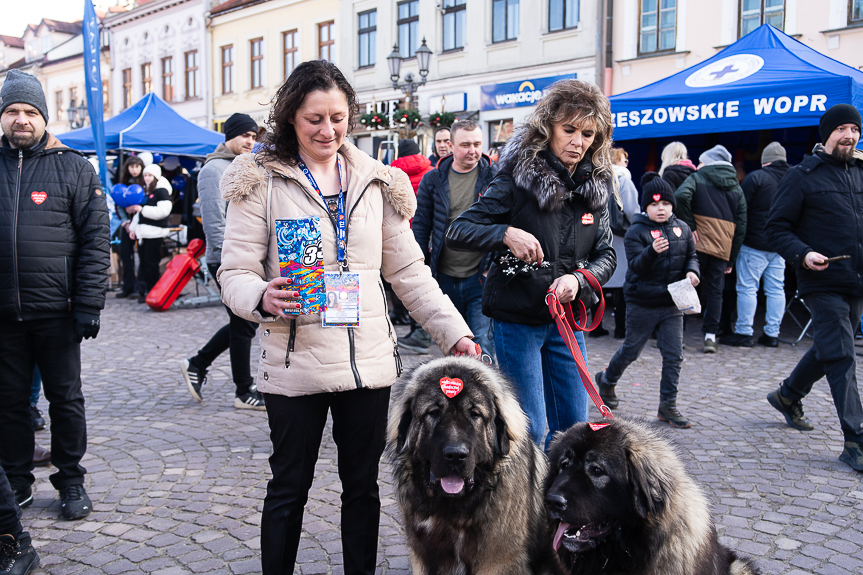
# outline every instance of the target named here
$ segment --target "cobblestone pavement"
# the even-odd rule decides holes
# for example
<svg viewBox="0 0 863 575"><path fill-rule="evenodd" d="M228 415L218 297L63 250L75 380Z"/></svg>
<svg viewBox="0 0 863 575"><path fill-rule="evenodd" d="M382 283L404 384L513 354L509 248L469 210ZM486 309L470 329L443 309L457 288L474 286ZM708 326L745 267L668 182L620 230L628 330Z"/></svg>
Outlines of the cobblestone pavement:
<svg viewBox="0 0 863 575"><path fill-rule="evenodd" d="M95 509L85 521L59 521L59 503L47 478L51 468L38 468L34 504L24 511L23 520L42 556L42 571L57 575L103 573L151 573L161 575L188 573L259 573L260 515L269 470L267 460L270 450L265 412L234 409L227 353L212 367L203 403L196 403L185 388L178 369L180 360L194 353L227 318L221 307L153 312L131 300L117 300L110 293L98 339L83 344L83 374L89 430L86 485ZM700 481L711 499L722 542L757 559L765 574L846 574L863 572L863 476L837 460L843 441L825 380L818 383L804 405L817 430L807 433L791 430L765 400L809 345L742 349L721 346L717 355L702 355L697 320L688 323L679 407L693 421L693 429L672 431L692 474ZM305 519L296 573L343 573L339 529L339 490L334 442L325 434ZM659 352L649 344L640 360L633 364L618 386L621 403L617 415L654 417L658 398ZM411 572L389 471L385 463L381 475L383 505L377 573L391 575ZM589 361L594 371L604 366L620 342L608 336L588 339ZM407 367L430 357L404 354ZM39 444L50 444L48 430L36 433Z"/></svg>

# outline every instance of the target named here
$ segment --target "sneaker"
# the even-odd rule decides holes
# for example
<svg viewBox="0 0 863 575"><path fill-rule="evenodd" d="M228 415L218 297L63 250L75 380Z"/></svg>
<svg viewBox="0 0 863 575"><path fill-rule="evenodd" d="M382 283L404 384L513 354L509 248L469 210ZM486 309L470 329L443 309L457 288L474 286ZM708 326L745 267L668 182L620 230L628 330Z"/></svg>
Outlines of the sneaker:
<svg viewBox="0 0 863 575"><path fill-rule="evenodd" d="M41 413L36 404L30 404L30 411L31 419L34 431L37 431L45 429L46 423Z"/></svg>
<svg viewBox="0 0 863 575"><path fill-rule="evenodd" d="M420 328L417 328L406 337L398 339L398 344L401 348L415 352L419 354L428 354L431 341L429 334Z"/></svg>
<svg viewBox="0 0 863 575"><path fill-rule="evenodd" d="M665 421L673 427L678 428L687 429L691 427L690 421L679 412L675 403L664 402L659 405L657 416L660 420Z"/></svg>
<svg viewBox="0 0 863 575"><path fill-rule="evenodd" d="M757 343L767 347L776 348L778 347L779 341L778 337L770 336L766 334L763 334L758 338Z"/></svg>
<svg viewBox="0 0 863 575"><path fill-rule="evenodd" d="M262 411L266 411L265 401L263 396L257 389L255 384L252 384L245 394L237 395L234 402L234 407L240 409L250 409Z"/></svg>
<svg viewBox="0 0 863 575"><path fill-rule="evenodd" d="M145 294L140 294L137 300L137 303L140 304L146 303L146 299L147 295Z"/></svg>
<svg viewBox="0 0 863 575"><path fill-rule="evenodd" d="M35 443L33 460L32 461L34 466L48 466L51 462L51 451Z"/></svg>
<svg viewBox="0 0 863 575"><path fill-rule="evenodd" d="M861 449L861 442L845 441L843 452L839 455L839 460L847 464L854 469L858 471L863 471L863 449Z"/></svg>
<svg viewBox="0 0 863 575"><path fill-rule="evenodd" d="M589 337L601 337L609 335L610 332L606 329L600 324L593 331L589 332Z"/></svg>
<svg viewBox="0 0 863 575"><path fill-rule="evenodd" d="M191 359L183 359L181 362L181 372L187 385L188 390L196 401L202 402L202 393L201 389L207 380L206 375L207 371L198 369L195 365L191 364Z"/></svg>
<svg viewBox="0 0 863 575"><path fill-rule="evenodd" d="M719 344L738 347L753 347L752 335L746 335L735 333L719 337Z"/></svg>
<svg viewBox="0 0 863 575"><path fill-rule="evenodd" d="M115 298L120 299L124 299L129 297L135 293L131 290L127 291L123 290L115 294Z"/></svg>
<svg viewBox="0 0 863 575"><path fill-rule="evenodd" d="M708 354L717 352L717 345L715 339L705 339L703 347L703 353Z"/></svg>
<svg viewBox="0 0 863 575"><path fill-rule="evenodd" d="M65 486L59 490L63 517L67 520L76 520L81 519L89 515L92 510L92 504L85 490L83 485L79 484Z"/></svg>
<svg viewBox="0 0 863 575"><path fill-rule="evenodd" d="M599 393L600 397L605 405L612 409L617 408L619 404L619 400L615 392L616 385L607 384L604 377L604 371L595 373L595 380Z"/></svg>
<svg viewBox="0 0 863 575"><path fill-rule="evenodd" d="M787 425L793 428L804 431L810 431L814 429L814 425L808 419L804 414L801 400L793 401L789 400L781 395L780 387L767 395L767 402L778 411L784 415Z"/></svg>
<svg viewBox="0 0 863 575"><path fill-rule="evenodd" d="M18 541L11 535L0 535L0 574L17 575L26 575L30 573L39 565L40 561L39 557L35 550L29 537L21 537Z"/></svg>
<svg viewBox="0 0 863 575"><path fill-rule="evenodd" d="M31 487L27 487L22 489L13 489L13 494L19 507L23 509L31 505L34 500Z"/></svg>

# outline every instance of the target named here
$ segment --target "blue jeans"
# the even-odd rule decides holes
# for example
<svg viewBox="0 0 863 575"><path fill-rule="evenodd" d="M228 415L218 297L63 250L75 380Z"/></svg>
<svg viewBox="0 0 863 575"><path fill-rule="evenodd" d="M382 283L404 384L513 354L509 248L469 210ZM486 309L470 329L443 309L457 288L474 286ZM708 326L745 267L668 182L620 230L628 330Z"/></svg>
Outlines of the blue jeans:
<svg viewBox="0 0 863 575"><path fill-rule="evenodd" d="M479 344L484 351L494 360L495 356L494 342L489 336L490 318L482 314L481 298L485 279L479 272L465 278L457 278L438 272L436 279L443 293L448 296L456 308L465 320L474 335L474 341Z"/></svg>
<svg viewBox="0 0 863 575"><path fill-rule="evenodd" d="M42 381L38 366L37 365L34 369L31 388L30 404L34 405L38 403L39 398L41 389Z"/></svg>
<svg viewBox="0 0 863 575"><path fill-rule="evenodd" d="M497 351L497 361L502 372L512 381L521 406L529 418L531 439L541 446L546 434L546 419L549 430L545 448L557 431L564 431L574 424L588 420L588 395L583 385L574 360L555 324L540 326L531 326L492 320ZM578 331L575 336L586 363L587 356L583 333Z"/></svg>
<svg viewBox="0 0 863 575"><path fill-rule="evenodd" d="M743 245L736 261L737 279L737 319L734 329L734 333L753 336L753 322L756 309L759 280L763 278L766 301L766 312L764 332L767 336L778 337L785 306L784 278L785 262L777 253L758 250Z"/></svg>

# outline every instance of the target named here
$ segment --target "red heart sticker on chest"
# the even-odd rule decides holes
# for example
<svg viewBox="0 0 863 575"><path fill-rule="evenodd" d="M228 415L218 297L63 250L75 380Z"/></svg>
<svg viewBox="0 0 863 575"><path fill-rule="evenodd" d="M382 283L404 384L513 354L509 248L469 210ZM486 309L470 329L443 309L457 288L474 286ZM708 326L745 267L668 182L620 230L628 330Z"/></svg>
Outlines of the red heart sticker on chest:
<svg viewBox="0 0 863 575"><path fill-rule="evenodd" d="M589 427L590 427L592 431L598 431L598 430L608 426L611 424L605 423L589 423Z"/></svg>
<svg viewBox="0 0 863 575"><path fill-rule="evenodd" d="M655 239L657 239L661 237L661 231L659 230L651 230L651 236Z"/></svg>
<svg viewBox="0 0 863 575"><path fill-rule="evenodd" d="M592 213L585 213L581 218L581 223L584 225L590 225L594 223L594 218Z"/></svg>
<svg viewBox="0 0 863 575"><path fill-rule="evenodd" d="M444 377L440 379L440 385L443 392L448 398L453 398L461 392L464 385L462 380L458 378L452 378Z"/></svg>
<svg viewBox="0 0 863 575"><path fill-rule="evenodd" d="M681 237L682 233L682 229L679 227L673 227L672 229L674 234L678 237Z"/></svg>
<svg viewBox="0 0 863 575"><path fill-rule="evenodd" d="M47 192L39 192L35 191L31 193L31 199L38 205L44 202L47 198Z"/></svg>

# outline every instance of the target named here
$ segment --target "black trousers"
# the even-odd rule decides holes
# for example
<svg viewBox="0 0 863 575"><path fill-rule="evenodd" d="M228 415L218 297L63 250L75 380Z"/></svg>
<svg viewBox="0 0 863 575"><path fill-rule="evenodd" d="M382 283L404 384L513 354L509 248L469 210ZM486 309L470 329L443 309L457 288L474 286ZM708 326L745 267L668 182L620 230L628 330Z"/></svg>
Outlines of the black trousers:
<svg viewBox="0 0 863 575"><path fill-rule="evenodd" d="M1 465L0 468L0 535L5 534L12 535L16 540L20 539L23 533L23 528L20 519L22 512L15 499L11 488Z"/></svg>
<svg viewBox="0 0 863 575"><path fill-rule="evenodd" d="M234 314L229 307L225 306L230 322L218 330L190 362L196 367L205 370L225 351L229 350L230 356L232 376L236 389L237 396L247 393L249 387L254 381L251 375L250 362L251 343L257 328L257 324L239 317ZM207 264L211 276L215 278L220 265Z"/></svg>
<svg viewBox="0 0 863 575"><path fill-rule="evenodd" d="M29 409L29 403L34 367L38 365L42 378L44 394L49 403L51 442L51 462L58 470L49 477L55 488L84 483L85 470L80 464L87 444L85 409L81 381L80 340L75 336L73 318L54 318L19 322L0 322L0 460L12 488L18 490L29 487L35 481L32 463L35 439Z"/></svg>
<svg viewBox="0 0 863 575"><path fill-rule="evenodd" d="M120 242L119 249L119 254L123 269L122 286L123 292L131 293L135 291L136 285L136 277L134 263L134 248L135 240L131 239L125 228L122 225L118 230Z"/></svg>
<svg viewBox="0 0 863 575"><path fill-rule="evenodd" d="M338 451L338 470L343 489L341 500L341 525L345 575L374 575L377 551L380 514L379 488L377 483L379 463L385 444L385 435L390 389L363 389L298 397L264 394L273 445L273 454L269 460L273 476L268 485L262 514L261 541L263 575L293 575L303 520L303 511L314 476L316 462L328 411L332 413L334 438Z"/></svg>
<svg viewBox="0 0 863 575"><path fill-rule="evenodd" d="M160 276L159 265L161 258L161 247L163 242L163 238L149 238L140 240L138 249L140 265L139 266L139 272L138 291L141 293L149 292L157 282Z"/></svg>
<svg viewBox="0 0 863 575"><path fill-rule="evenodd" d="M807 294L804 299L812 314L812 333L814 342L782 385L781 394L792 400L802 399L810 392L815 382L826 375L845 440L863 442L863 409L857 386L854 335L863 313L863 298L836 293Z"/></svg>
<svg viewBox="0 0 863 575"><path fill-rule="evenodd" d="M699 252L698 258L701 274L701 301L703 313L703 321L702 330L705 334L710 333L716 334L719 330L725 277L725 271L728 266L728 262L706 254Z"/></svg>

